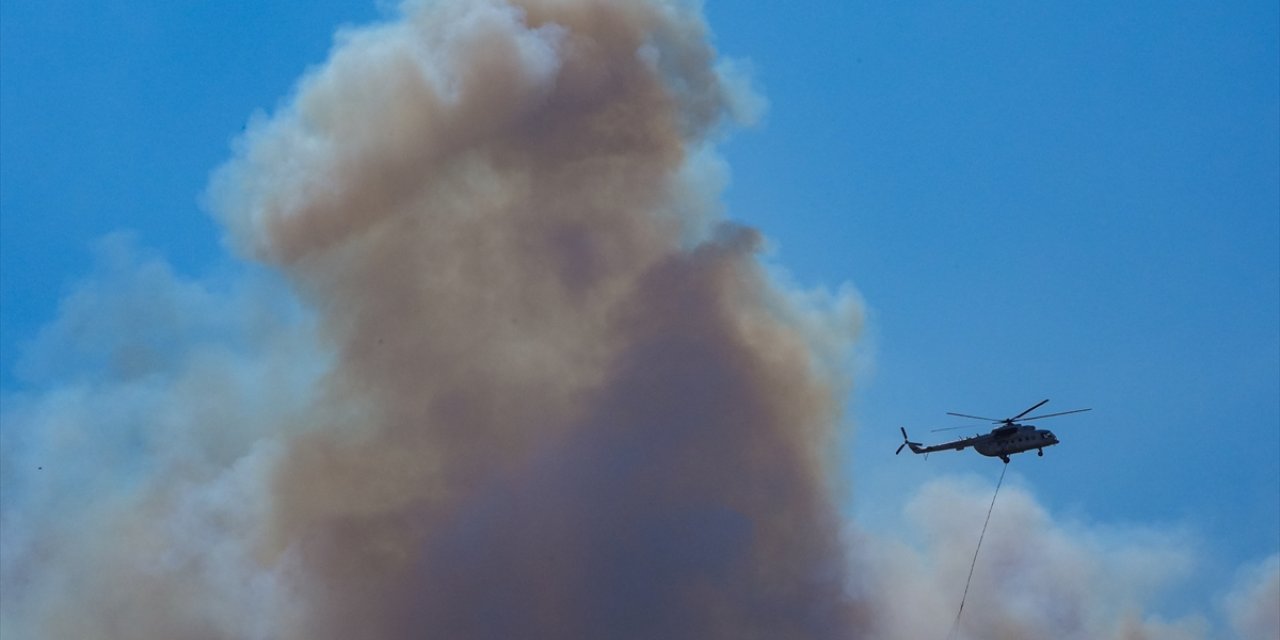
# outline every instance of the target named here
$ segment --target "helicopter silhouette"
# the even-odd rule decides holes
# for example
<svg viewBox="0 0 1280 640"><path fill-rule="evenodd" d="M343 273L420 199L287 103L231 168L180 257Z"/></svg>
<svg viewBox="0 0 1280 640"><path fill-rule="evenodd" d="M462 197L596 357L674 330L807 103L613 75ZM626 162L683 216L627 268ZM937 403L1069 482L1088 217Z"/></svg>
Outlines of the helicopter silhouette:
<svg viewBox="0 0 1280 640"><path fill-rule="evenodd" d="M947 411L947 415L986 421L999 425L987 433L940 444L925 446L920 443L910 441L905 428L900 427L904 440L895 453L900 454L903 448L909 448L915 455L947 450L961 451L971 447L980 454L991 457L998 457L1007 464L1011 455L1036 449L1038 456L1044 456L1043 448L1060 443L1058 438L1049 430L1018 423L1019 420L1035 420L1072 414L1092 410L1087 408L1027 417L1023 417L1049 402L1045 399L1013 417L1002 419L995 419ZM946 431L965 427L951 427L932 431Z"/></svg>

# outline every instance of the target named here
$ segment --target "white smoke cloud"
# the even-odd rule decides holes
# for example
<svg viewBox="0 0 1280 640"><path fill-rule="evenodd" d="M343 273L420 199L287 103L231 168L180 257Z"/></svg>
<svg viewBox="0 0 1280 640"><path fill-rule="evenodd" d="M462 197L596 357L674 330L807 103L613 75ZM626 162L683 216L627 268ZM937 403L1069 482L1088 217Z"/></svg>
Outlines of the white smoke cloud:
<svg viewBox="0 0 1280 640"><path fill-rule="evenodd" d="M1225 597L1224 605L1232 629L1240 640L1273 640L1280 637L1280 553L1264 559L1255 566L1242 569L1236 585Z"/></svg>
<svg viewBox="0 0 1280 640"><path fill-rule="evenodd" d="M308 320L264 279L240 277L225 289L177 276L163 260L138 249L130 236L114 235L99 243L96 271L65 298L58 315L27 348L19 368L31 383L29 391L5 393L0 414L0 468L3 480L0 520L0 636L18 638L279 637L268 628L257 628L285 592L273 588L273 575L255 562L253 545L268 506L262 488L278 450L273 441L287 435L325 365L315 348Z"/></svg>
<svg viewBox="0 0 1280 640"><path fill-rule="evenodd" d="M1150 612L1166 593L1184 584L1197 573L1197 544L1188 532L1141 527L1088 524L1057 518L1038 504L1028 489L1005 483L994 507L959 627L959 638L986 639L998 638L1113 639L1118 640L1208 638L1213 625L1202 611L1170 620ZM855 528L850 546L855 551L853 578L857 595L879 614L869 636L883 640L946 637L954 622L980 530L990 504L992 486L969 478L944 478L925 485L904 508L905 521L899 535L872 534Z"/></svg>

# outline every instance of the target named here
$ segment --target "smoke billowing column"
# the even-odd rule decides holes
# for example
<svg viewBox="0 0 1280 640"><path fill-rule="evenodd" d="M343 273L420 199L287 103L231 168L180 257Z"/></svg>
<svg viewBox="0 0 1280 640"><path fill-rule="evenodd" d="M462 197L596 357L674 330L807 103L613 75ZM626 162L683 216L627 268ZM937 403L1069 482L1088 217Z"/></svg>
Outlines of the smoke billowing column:
<svg viewBox="0 0 1280 640"><path fill-rule="evenodd" d="M238 245L283 270L320 317L320 333L338 353L301 435L288 439L271 483L273 511L261 562L282 567L305 609L288 631L300 637L585 638L846 638L852 622L822 456L836 418L836 392L801 311L773 288L755 260L756 233L713 219L693 159L737 107L736 91L719 72L698 10L683 3L600 0L411 3L400 21L344 34L329 63L308 76L285 111L250 128L238 155L215 180L214 198Z"/></svg>

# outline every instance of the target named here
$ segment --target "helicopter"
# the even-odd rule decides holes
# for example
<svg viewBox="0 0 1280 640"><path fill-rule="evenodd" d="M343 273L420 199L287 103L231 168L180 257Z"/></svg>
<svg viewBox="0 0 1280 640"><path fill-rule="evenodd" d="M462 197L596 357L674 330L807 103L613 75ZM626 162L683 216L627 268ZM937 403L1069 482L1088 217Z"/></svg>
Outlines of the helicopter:
<svg viewBox="0 0 1280 640"><path fill-rule="evenodd" d="M1046 399L1013 417L1002 419L995 419L947 411L947 415L986 421L999 425L986 434L978 435L936 445L925 446L920 443L910 441L904 427L900 427L904 440L895 453L899 454L903 448L909 448L914 454L926 454L937 451L952 450L960 451L970 447L982 455L999 458L1007 465L1010 460L1008 456L1036 449L1038 456L1044 456L1043 448L1060 443L1057 437L1049 430L1018 423L1019 420L1034 420L1078 413L1091 410L1089 408L1025 417L1050 401ZM943 431L957 429L964 427L952 427L933 431Z"/></svg>

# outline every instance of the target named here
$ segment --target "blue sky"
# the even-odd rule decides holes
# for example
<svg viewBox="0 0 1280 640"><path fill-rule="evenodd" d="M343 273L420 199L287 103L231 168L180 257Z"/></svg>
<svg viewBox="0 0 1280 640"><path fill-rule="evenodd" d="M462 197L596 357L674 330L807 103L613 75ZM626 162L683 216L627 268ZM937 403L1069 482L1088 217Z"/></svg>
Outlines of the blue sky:
<svg viewBox="0 0 1280 640"><path fill-rule="evenodd" d="M705 10L721 54L747 61L770 109L756 128L736 133L722 148L733 175L725 199L730 216L764 230L777 261L803 286L854 284L868 307L864 369L847 404L855 432L848 445L849 512L871 527L890 527L897 505L933 476L972 473L993 481L1000 463L967 452L919 459L892 456L900 425L929 442L928 429L962 424L944 411L1003 416L1050 397L1049 409L1094 408L1090 413L1048 422L1064 442L1041 458L1023 456L1012 470L1050 509L1087 522L1153 525L1188 530L1202 544L1212 579L1224 582L1237 564L1280 551L1280 37L1275 2L1063 3L1010 7L947 3L803 2L770 9L711 0ZM59 300L91 269L93 241L118 229L136 231L141 245L164 254L178 272L199 277L236 268L200 201L211 171L229 157L231 141L251 114L278 106L303 70L324 60L336 25L364 23L383 14L372 2L287 2L268 3L0 3L0 362L7 391L28 384L14 370L22 349L55 314Z"/></svg>
<svg viewBox="0 0 1280 640"><path fill-rule="evenodd" d="M1280 543L1280 151L1276 6L1266 3L1052 3L1014 10L949 3L831 3L767 16L709 3L708 12L723 53L750 58L772 109L761 128L736 137L726 150L735 179L727 197L731 213L763 228L778 246L778 258L804 283L854 282L869 306L873 370L855 394L851 412L859 426L852 452L857 498L869 505L932 474L968 470L995 475L997 464L967 454L885 462L901 424L928 442L927 429L962 424L944 411L1009 416L1047 396L1058 410L1092 407L1094 412L1048 422L1065 444L1017 468L1051 505L1107 521L1156 521L1184 524L1201 532L1214 550L1234 559L1274 551Z"/></svg>

